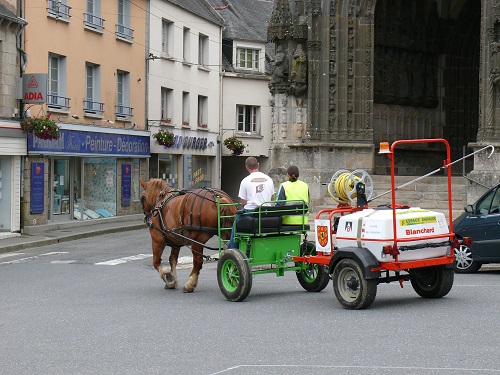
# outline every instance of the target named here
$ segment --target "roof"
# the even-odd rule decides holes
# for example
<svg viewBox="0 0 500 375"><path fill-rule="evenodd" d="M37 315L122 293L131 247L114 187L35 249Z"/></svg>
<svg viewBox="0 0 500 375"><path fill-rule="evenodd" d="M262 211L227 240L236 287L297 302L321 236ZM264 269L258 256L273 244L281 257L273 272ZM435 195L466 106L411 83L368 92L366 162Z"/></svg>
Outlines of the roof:
<svg viewBox="0 0 500 375"><path fill-rule="evenodd" d="M6 19L19 24L24 25L28 23L23 19L19 17L4 5L0 3L0 18Z"/></svg>
<svg viewBox="0 0 500 375"><path fill-rule="evenodd" d="M224 19L226 26L223 31L223 39L252 41L266 43L267 41L267 25L272 13L274 4L274 0L207 0L210 4L220 15Z"/></svg>
<svg viewBox="0 0 500 375"><path fill-rule="evenodd" d="M210 5L207 0L167 0L167 1L184 9L189 12L194 14L211 22L220 26L224 26L224 21L221 17Z"/></svg>

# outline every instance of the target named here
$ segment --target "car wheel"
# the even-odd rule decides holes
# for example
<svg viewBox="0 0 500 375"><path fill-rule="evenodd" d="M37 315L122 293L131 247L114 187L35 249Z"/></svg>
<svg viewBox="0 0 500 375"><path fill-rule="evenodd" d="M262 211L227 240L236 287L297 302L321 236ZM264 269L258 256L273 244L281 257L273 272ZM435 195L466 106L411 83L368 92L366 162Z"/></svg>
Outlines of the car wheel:
<svg viewBox="0 0 500 375"><path fill-rule="evenodd" d="M460 247L454 250L455 254L454 271L458 273L472 273L477 271L481 268L482 264L477 262L472 259L472 255L471 251L469 247L465 245L460 245Z"/></svg>

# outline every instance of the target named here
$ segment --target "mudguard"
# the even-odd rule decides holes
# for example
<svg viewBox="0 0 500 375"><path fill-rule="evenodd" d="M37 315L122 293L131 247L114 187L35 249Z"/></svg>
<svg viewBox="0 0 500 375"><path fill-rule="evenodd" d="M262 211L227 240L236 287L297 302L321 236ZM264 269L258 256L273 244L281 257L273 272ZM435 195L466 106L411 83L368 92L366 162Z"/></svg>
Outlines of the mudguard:
<svg viewBox="0 0 500 375"><path fill-rule="evenodd" d="M345 258L349 258L354 260L358 262L362 268L365 279L375 279L381 277L381 272L379 271L374 272L370 269L381 266L376 258L369 250L365 248L351 247L344 247L335 251L331 259L329 265L329 270L330 274L333 273L335 267L337 263L341 260Z"/></svg>

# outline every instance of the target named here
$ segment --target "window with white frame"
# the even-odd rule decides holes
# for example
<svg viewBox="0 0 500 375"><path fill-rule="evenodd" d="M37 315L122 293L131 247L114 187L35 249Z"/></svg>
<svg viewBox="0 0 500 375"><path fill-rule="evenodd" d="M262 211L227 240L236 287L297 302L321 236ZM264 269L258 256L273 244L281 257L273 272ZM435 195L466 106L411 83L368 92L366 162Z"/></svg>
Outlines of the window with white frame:
<svg viewBox="0 0 500 375"><path fill-rule="evenodd" d="M84 111L88 113L101 114L104 110L104 103L100 103L100 66L89 62L87 62L85 66L85 90Z"/></svg>
<svg viewBox="0 0 500 375"><path fill-rule="evenodd" d="M116 29L116 33L117 37L128 40L133 40L133 30L130 26L131 10L130 0L118 0L118 15Z"/></svg>
<svg viewBox="0 0 500 375"><path fill-rule="evenodd" d="M260 106L241 105L237 105L237 131L243 132L256 133L260 132Z"/></svg>
<svg viewBox="0 0 500 375"><path fill-rule="evenodd" d="M117 92L115 114L119 117L132 117L132 109L130 106L130 73L125 71L117 70Z"/></svg>
<svg viewBox="0 0 500 375"><path fill-rule="evenodd" d="M257 49L238 47L236 50L236 67L240 69L246 69L255 71L259 71L259 59L260 51L261 50Z"/></svg>
<svg viewBox="0 0 500 375"><path fill-rule="evenodd" d="M198 123L198 127L206 128L207 127L208 119L208 97L200 95L198 97L198 117L197 119Z"/></svg>
<svg viewBox="0 0 500 375"><path fill-rule="evenodd" d="M69 110L70 106L69 105L70 99L66 97L66 58L65 56L49 53L48 62L48 95L47 104L50 109L54 109Z"/></svg>
<svg viewBox="0 0 500 375"><path fill-rule="evenodd" d="M208 60L209 58L209 40L208 36L201 34L199 34L199 47L198 62L199 66L208 66L209 62Z"/></svg>
<svg viewBox="0 0 500 375"><path fill-rule="evenodd" d="M185 126L189 126L189 114L190 110L189 101L189 93L187 92L183 92L182 95L182 125Z"/></svg>
<svg viewBox="0 0 500 375"><path fill-rule="evenodd" d="M84 13L85 19L85 26L93 29L100 30L104 29L104 20L101 16L101 0L86 0L86 13Z"/></svg>
<svg viewBox="0 0 500 375"><path fill-rule="evenodd" d="M168 88L162 87L161 90L161 121L165 123L170 123L172 122L173 112L173 90Z"/></svg>
<svg viewBox="0 0 500 375"><path fill-rule="evenodd" d="M174 29L174 25L173 22L163 19L162 22L162 53L166 55L171 56L173 55Z"/></svg>
<svg viewBox="0 0 500 375"><path fill-rule="evenodd" d="M183 61L185 62L189 62L190 58L190 29L185 27L183 29Z"/></svg>

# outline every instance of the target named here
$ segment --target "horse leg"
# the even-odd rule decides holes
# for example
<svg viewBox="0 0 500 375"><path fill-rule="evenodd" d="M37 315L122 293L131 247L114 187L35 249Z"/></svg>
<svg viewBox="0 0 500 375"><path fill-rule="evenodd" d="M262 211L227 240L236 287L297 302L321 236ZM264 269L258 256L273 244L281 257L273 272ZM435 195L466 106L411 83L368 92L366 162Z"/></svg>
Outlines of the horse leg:
<svg viewBox="0 0 500 375"><path fill-rule="evenodd" d="M174 289L177 287L178 281L176 270L176 268L178 261L178 256L180 251L180 247L176 246L172 246L171 249L171 253L169 257L170 271L164 273L164 280L166 284L164 289Z"/></svg>
<svg viewBox="0 0 500 375"><path fill-rule="evenodd" d="M203 250L203 246L192 244L193 264L193 268L189 277L183 289L184 293L189 293L193 292L196 287L198 283L198 279L200 271L203 265L203 256L202 258Z"/></svg>

